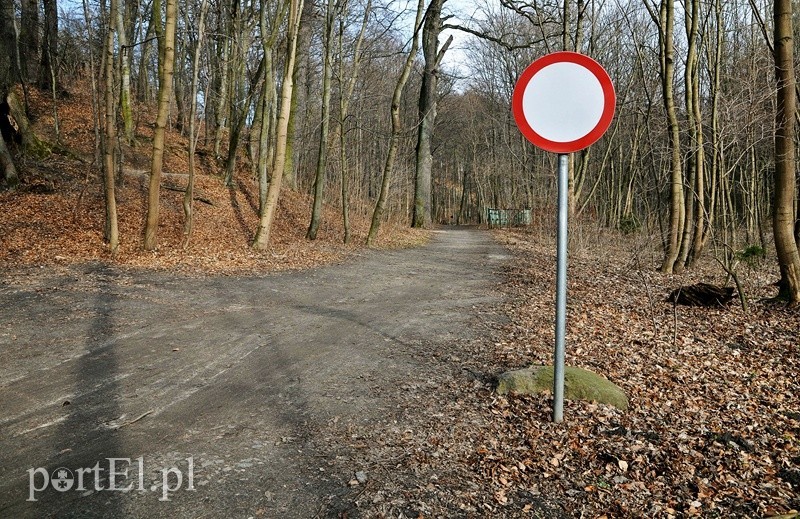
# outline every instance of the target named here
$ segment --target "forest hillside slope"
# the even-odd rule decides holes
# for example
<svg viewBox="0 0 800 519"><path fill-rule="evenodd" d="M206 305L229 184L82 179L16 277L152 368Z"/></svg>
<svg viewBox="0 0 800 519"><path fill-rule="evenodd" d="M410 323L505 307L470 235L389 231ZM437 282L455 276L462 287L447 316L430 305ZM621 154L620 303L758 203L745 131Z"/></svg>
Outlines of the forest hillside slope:
<svg viewBox="0 0 800 519"><path fill-rule="evenodd" d="M121 145L122 167L117 176L117 196L121 241L119 251L113 259L103 242L104 202L100 169L94 160L94 133L91 92L89 84L76 83L58 99L57 110L60 133L56 138L52 98L32 87L28 89L29 114L35 132L50 151L37 158L17 154L21 183L17 190L0 193L0 264L5 266L48 265L108 259L123 265L196 271L236 272L293 269L333 262L362 247L369 223L366 211L368 203L357 204L351 215L353 244L343 246L340 207L332 204L326 206L318 239L312 242L304 238L310 215L312 198L303 192L286 189L282 194L270 248L262 253L249 248L257 226L258 186L242 144L233 186L227 187L223 183L224 166L204 144L202 134L198 145L194 232L188 247L182 249L183 217L182 201L188 177L187 137L171 126L167 134L161 195L161 213L157 251L145 252L142 247L153 125L156 110L147 106L137 106L136 144L132 147ZM376 242L378 247L398 247L422 243L427 232L408 229L401 221L389 221Z"/></svg>

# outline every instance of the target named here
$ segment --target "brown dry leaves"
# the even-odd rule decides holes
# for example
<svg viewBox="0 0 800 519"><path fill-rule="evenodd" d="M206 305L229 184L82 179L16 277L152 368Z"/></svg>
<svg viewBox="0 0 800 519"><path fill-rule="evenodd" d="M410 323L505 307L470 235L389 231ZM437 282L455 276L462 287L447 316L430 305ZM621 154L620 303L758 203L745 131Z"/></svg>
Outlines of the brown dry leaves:
<svg viewBox="0 0 800 519"><path fill-rule="evenodd" d="M736 306L712 309L675 307L663 300L672 288L700 280L725 282L711 262L683 277L661 276L641 257L648 248L608 236L582 251L570 252L567 363L600 373L624 388L632 405L627 413L589 403L568 402L565 425L549 424L549 399L519 396L494 399L491 411L495 416L485 445L476 454L475 469L496 482L498 504L509 506L507 495L522 490L557 498L567 512L620 517L763 517L800 509L800 311L771 303L755 302L749 315ZM495 353L508 368L537 363L552 364L554 259L551 240L509 230L499 235L518 255L505 286L512 297L505 308L511 319L495 346ZM771 289L760 271L747 274L749 285L766 294Z"/></svg>

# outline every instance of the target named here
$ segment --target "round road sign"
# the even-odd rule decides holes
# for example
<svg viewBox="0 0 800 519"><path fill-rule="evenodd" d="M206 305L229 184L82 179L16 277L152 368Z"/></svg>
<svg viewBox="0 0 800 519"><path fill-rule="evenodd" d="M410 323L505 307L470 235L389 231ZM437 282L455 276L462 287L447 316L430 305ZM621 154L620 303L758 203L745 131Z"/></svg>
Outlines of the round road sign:
<svg viewBox="0 0 800 519"><path fill-rule="evenodd" d="M535 145L544 150L557 153L569 153L584 149L598 140L609 127L614 114L616 98L611 79L602 66L587 56L573 52L555 52L538 59L525 69L515 86L512 99L512 110L517 125L524 136Z"/></svg>

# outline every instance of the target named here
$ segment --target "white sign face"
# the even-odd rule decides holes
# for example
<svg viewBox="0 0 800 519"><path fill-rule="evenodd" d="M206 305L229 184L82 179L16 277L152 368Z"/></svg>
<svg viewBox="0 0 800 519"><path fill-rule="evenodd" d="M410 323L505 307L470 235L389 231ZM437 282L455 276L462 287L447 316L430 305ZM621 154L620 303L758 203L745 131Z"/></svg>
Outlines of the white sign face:
<svg viewBox="0 0 800 519"><path fill-rule="evenodd" d="M515 87L512 98L512 109L515 121L521 132L531 143L544 150L557 153L571 153L585 148L597 141L607 130L613 117L616 101L613 85L607 72L596 62L587 56L578 53L565 51L552 53L539 58L523 71Z"/></svg>
<svg viewBox="0 0 800 519"><path fill-rule="evenodd" d="M525 88L522 101L524 114L532 129L542 137L548 140L562 143L575 141L590 133L598 124L603 114L604 102L604 93L601 83L593 73L583 66L572 62L558 62L547 66L538 71Z"/></svg>

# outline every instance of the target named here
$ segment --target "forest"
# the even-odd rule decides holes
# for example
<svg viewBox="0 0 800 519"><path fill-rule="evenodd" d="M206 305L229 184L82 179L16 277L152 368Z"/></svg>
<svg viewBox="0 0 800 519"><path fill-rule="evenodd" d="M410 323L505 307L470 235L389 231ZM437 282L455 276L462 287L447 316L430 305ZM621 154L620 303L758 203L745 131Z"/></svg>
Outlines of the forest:
<svg viewBox="0 0 800 519"><path fill-rule="evenodd" d="M797 3L787 0L198 0L0 0L0 310L5 327L0 333L0 467L0 515L323 517L799 517L800 182L798 172ZM553 282L558 156L533 147L516 127L511 105L516 82L528 65L545 54L564 50L586 54L607 69L616 92L615 115L607 132L593 145L568 157L569 273L567 361L604 377L627 396L624 410L587 398L568 398L565 423L550 423L551 394L498 394L498 376L520 367L547 366L553 361ZM35 470L90 467L101 459L137 459L154 468L197 469L198 492L176 492L169 504L137 492L41 493L42 503L26 501ZM486 231L490 209L529 210L527 227ZM696 306L699 292L710 286L712 296Z"/></svg>
<svg viewBox="0 0 800 519"><path fill-rule="evenodd" d="M421 0L414 3L335 0L329 2L220 0L181 4L157 0L68 3L3 0L0 76L4 103L2 165L4 186L12 188L23 178L27 158L66 150L67 128L58 118L70 85L91 93L93 156L89 159L94 186L102 186L104 210L103 239L113 253L121 239L115 198L126 160L137 154L147 166L147 207L142 248L157 248L165 132L178 132L186 155L182 234L185 247L193 230L194 187L200 156L228 188L240 173L257 183L257 227L247 245L257 250L267 248L282 185L313 198L309 221L295 222L314 241L323 221L323 207L338 208L344 242L351 240L350 215L370 220L365 242L372 243L387 217L421 229L436 224L485 223L487 208L530 208L539 222L553 211L555 157L528 144L515 127L509 106L514 85L522 70L536 58L553 50L572 50L592 56L608 70L617 91L616 116L604 139L569 158L569 207L572 218L631 233L640 231L657 238L663 250L662 273L682 272L710 247L724 256L727 264L741 251L763 254L774 245L780 264L782 296L800 299L795 119L797 114L792 3L722 0L618 2L581 0L556 2ZM38 138L28 120L33 89L49 99L47 137ZM150 120L140 116L149 106Z"/></svg>

